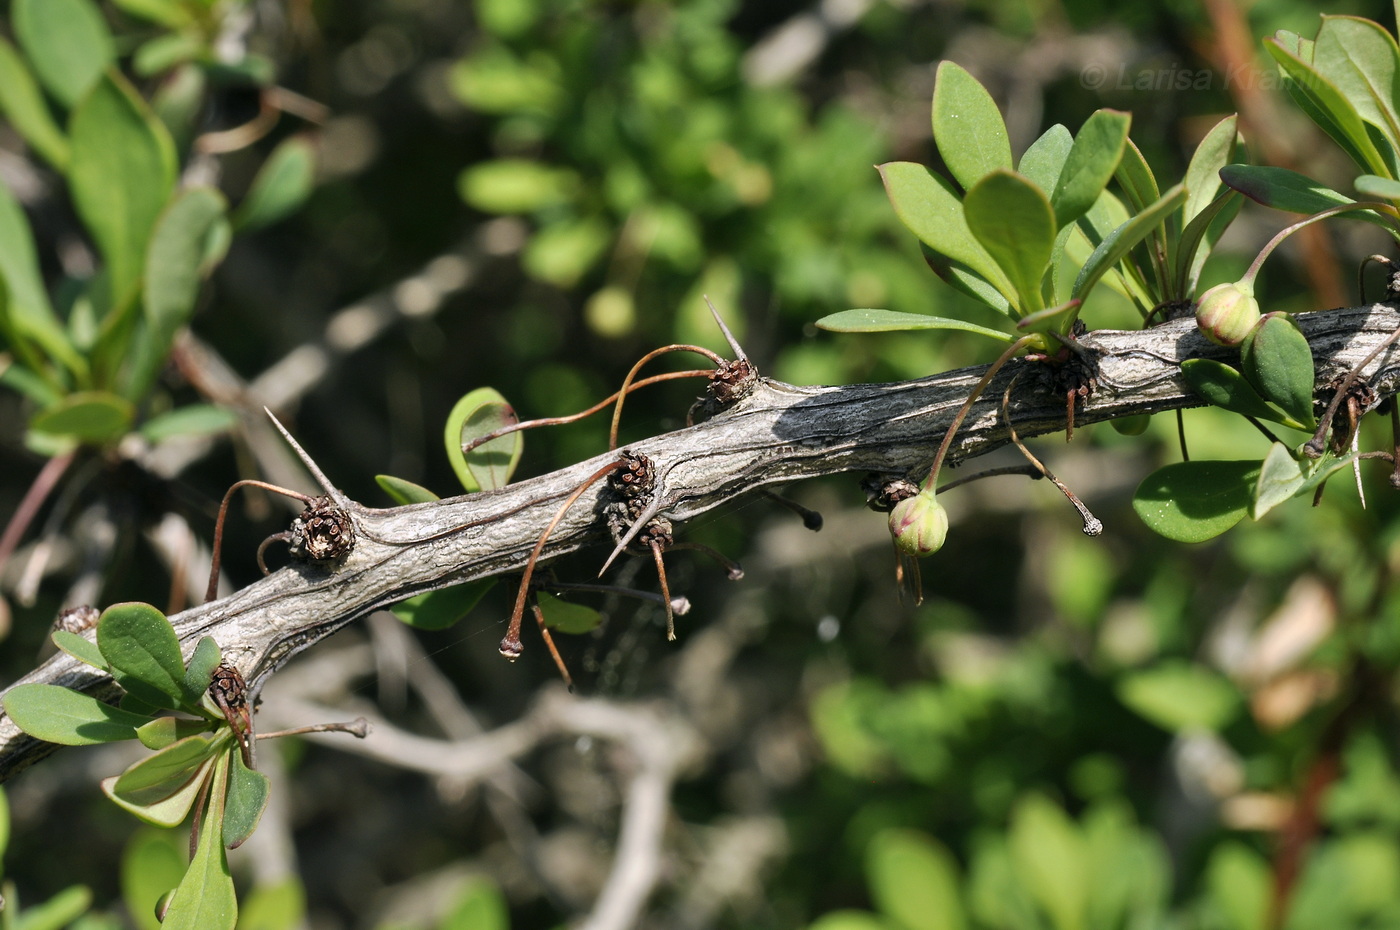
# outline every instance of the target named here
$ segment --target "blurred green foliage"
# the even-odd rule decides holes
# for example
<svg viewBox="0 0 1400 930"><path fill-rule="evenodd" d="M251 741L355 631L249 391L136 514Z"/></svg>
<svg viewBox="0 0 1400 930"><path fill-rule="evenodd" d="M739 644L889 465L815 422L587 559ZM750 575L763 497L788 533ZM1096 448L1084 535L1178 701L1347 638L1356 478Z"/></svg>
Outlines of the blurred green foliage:
<svg viewBox="0 0 1400 930"><path fill-rule="evenodd" d="M30 425L107 391L80 419L102 480L80 485L57 510L103 505L152 524L173 493L110 453L133 428L155 444L181 432L232 429L231 417L161 422L162 412L208 409L197 388L164 363L172 319L189 325L249 379L322 334L334 313L472 241L470 284L335 365L299 405L297 432L352 495L371 503L449 493L460 485L441 433L459 397L491 383L526 417L570 413L608 394L640 353L670 340L720 345L699 295L713 297L765 373L801 383L910 378L988 358L970 333L818 335L810 324L835 311L871 306L995 325L1000 317L938 282L890 206L873 165L895 159L938 166L928 118L936 61L953 57L990 88L1019 152L1052 123L1079 126L1100 107L1133 112L1133 136L1158 179L1181 177L1199 140L1238 106L1218 53L1223 29L1197 4L874 3L786 78L761 83L750 66L762 41L808 8L715 1L206 4L201 0L12 0L0 56L1 145L43 182L0 204L0 262L13 306L52 307L52 319L6 334L2 495L10 511L39 465L21 439ZM1199 547L1172 543L1144 531L1129 505L1140 476L1179 458L1175 422L1156 416L1138 441L1093 428L1047 458L1093 502L1110 535L1087 541L1051 490L1008 483L949 497L956 543L927 565L928 602L916 609L896 601L882 525L848 480L795 491L828 512L832 552L791 542L781 519L754 505L686 530L762 567L769 588L743 604L744 630L722 641L732 595L706 570L677 564L671 585L696 592L681 644L722 642L732 655L703 719L716 752L678 791L671 836L681 849L653 906L686 911L693 853L726 818L780 816L788 854L749 878L759 893L725 898L705 926L847 930L1147 928L1237 930L1382 928L1400 921L1400 787L1394 681L1400 657L1400 514L1381 474L1367 474L1369 509L1336 476L1320 509L1296 500ZM300 879L241 888L246 927L374 926L382 898L419 876L463 862L493 873L411 927L556 926L587 902L529 877L550 864L450 790L304 744L289 756ZM6 865L27 906L88 882L99 908L127 909L74 927L153 926L150 909L186 868L182 843L140 832L117 864L130 827L105 816L88 780L33 775ZM158 224L127 235L96 204L145 187L81 182L82 92L92 80L146 142L162 210L184 203L192 228L229 227L227 259L215 270L190 234L170 236L187 274L125 306L109 302L111 274L141 279ZM419 614L421 640L475 711L496 722L517 716L553 670L494 656L507 593L467 596L449 616ZM563 645L595 691L627 698L675 695L676 657L664 651L657 612L632 615L609 602L597 630ZM536 800L524 827L598 860L614 839L605 767L583 747L525 765L561 801ZM219 193L172 199L165 185L203 158L194 140L247 124L274 86L324 101L332 118L309 137L280 130L220 158ZM78 568L65 561L24 604L4 578L15 611L4 654L7 677L26 672ZM103 601L164 598L172 575L132 532L98 572ZM1261 461L1269 443L1219 409L1186 412L1185 427L1195 458ZM1356 171L1290 110L1252 129L1293 141L1297 169L1343 190ZM1234 280L1282 218L1249 205L1201 274L1202 285ZM521 471L533 474L602 450L604 427L583 425L530 436ZM1088 86L1083 69L1106 47L1110 77L1179 67L1212 74L1209 88L1187 92ZM248 447L237 440L180 479L176 499L216 502ZM1308 278L1281 255L1258 282L1264 309L1317 309ZM633 435L677 425L692 395L677 387L628 402ZM1252 34L1317 30L1313 5L1267 0L1247 11ZM251 580L256 539L282 526L248 513L230 530L230 573ZM1308 784L1332 773L1305 850L1286 844ZM1100 287L1091 321L1138 325L1131 303ZM62 68L34 49L52 29L21 10L64 17ZM1377 245L1361 232L1338 237L1337 276ZM165 322L102 327L149 301L175 309ZM218 56L215 37L249 35L235 61ZM1280 875L1297 869L1286 915L1275 913ZM1361 428L1369 449L1391 441L1373 416ZM439 633L479 598L482 606L455 630ZM1390 10L1357 3L1356 11L1389 22ZM428 726L411 703L395 720ZM371 475L404 475L381 491ZM69 421L48 432L84 438Z"/></svg>

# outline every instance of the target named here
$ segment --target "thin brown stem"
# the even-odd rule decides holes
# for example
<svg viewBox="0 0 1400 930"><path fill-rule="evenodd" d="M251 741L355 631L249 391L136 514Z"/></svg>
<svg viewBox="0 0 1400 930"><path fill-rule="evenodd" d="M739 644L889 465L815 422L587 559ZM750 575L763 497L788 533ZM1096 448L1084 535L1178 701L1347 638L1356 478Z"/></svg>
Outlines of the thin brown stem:
<svg viewBox="0 0 1400 930"><path fill-rule="evenodd" d="M1176 410L1176 417L1179 445L1183 461L1190 461L1184 425L1184 418L1182 410Z"/></svg>
<svg viewBox="0 0 1400 930"><path fill-rule="evenodd" d="M0 570L5 565L40 509L73 461L75 453L69 452L51 458L44 464L24 495L0 538Z"/></svg>
<svg viewBox="0 0 1400 930"><path fill-rule="evenodd" d="M1021 465L1017 466L1005 466L989 469L948 482L938 489L938 493L942 494L955 488L980 480L987 478L1012 475L1026 477L1036 480L1043 478L1045 473L1031 465Z"/></svg>
<svg viewBox="0 0 1400 930"><path fill-rule="evenodd" d="M571 675L559 652L545 621L543 613L536 599L531 598L530 607L536 619L541 635L562 678L570 692L574 692L574 683Z"/></svg>
<svg viewBox="0 0 1400 930"><path fill-rule="evenodd" d="M216 599L221 561L221 551L226 514L233 494L242 487L256 487L298 500L307 505L315 498L285 488L255 479L242 479L230 486L223 497L216 520L212 549L210 579L206 590L205 603ZM263 541L258 550L258 562L265 575L267 570L263 560L263 550L275 536Z"/></svg>
<svg viewBox="0 0 1400 930"><path fill-rule="evenodd" d="M619 586L596 583L563 582L552 578L548 583L540 583L541 588L552 591L597 593L614 595L652 602L660 606L666 603L660 594L653 592ZM673 596L669 601L673 613L678 616L686 616L691 608L691 602L684 596Z"/></svg>
<svg viewBox="0 0 1400 930"><path fill-rule="evenodd" d="M356 720L346 723L325 723L302 726L265 733L256 733L255 738L259 740L320 733L341 732L363 739L367 737L372 728L367 719L359 716Z"/></svg>
<svg viewBox="0 0 1400 930"><path fill-rule="evenodd" d="M698 551L710 557L726 569L728 580L735 581L741 580L744 576L744 570L740 564L712 547L701 543L688 541L686 542L674 543L669 547L669 551L684 550Z"/></svg>
<svg viewBox="0 0 1400 930"><path fill-rule="evenodd" d="M822 515L818 512L810 509L787 497L771 491L763 491L763 496L776 503L792 511L801 517L806 528L815 532L821 530L824 523Z"/></svg>
<svg viewBox="0 0 1400 930"><path fill-rule="evenodd" d="M1003 394L1001 407L1003 417L1011 441L1027 460L1060 490L1079 513L1083 522L1083 533L1089 536L1097 536L1102 533L1103 524L1072 491L1034 456L1019 438L1012 423L1009 411L1009 401L1016 379L1013 379Z"/></svg>
<svg viewBox="0 0 1400 930"><path fill-rule="evenodd" d="M663 549L660 542L654 539L649 542L658 574L662 597L665 607L667 634L668 641L675 641L674 616L670 606L670 597L668 581L664 563Z"/></svg>
<svg viewBox="0 0 1400 930"><path fill-rule="evenodd" d="M544 418L514 423L477 437L461 446L464 455L493 440L518 431L540 427L566 425L586 418L600 411L616 401L623 392L619 390L584 411L567 416ZM632 384L626 389L629 393L654 384L683 378L709 376L712 372L711 368L668 373L648 377Z"/></svg>
<svg viewBox="0 0 1400 930"><path fill-rule="evenodd" d="M1391 404L1390 417L1391 421L1394 453L1392 459L1395 465L1389 480L1392 487L1400 490L1400 402L1392 397Z"/></svg>
<svg viewBox="0 0 1400 930"><path fill-rule="evenodd" d="M530 591L530 582L540 555L549 537L567 512L585 491L599 480L621 467L624 463L620 460L609 463L596 471L577 487L565 500L539 538L526 563L507 632L500 645L499 652L513 662L522 652L520 633L524 610Z"/></svg>
<svg viewBox="0 0 1400 930"><path fill-rule="evenodd" d="M1034 340L1035 336L1023 336L1011 344L992 364L973 388L950 424L938 449L929 471L926 487L935 488L939 471L957 431L960 427L977 399L983 393L993 377L1006 363Z"/></svg>
<svg viewBox="0 0 1400 930"><path fill-rule="evenodd" d="M617 449L617 437L623 404L632 382L641 368L651 360L663 354L675 351L692 351L709 359L717 366L724 364L724 359L710 350L703 347L686 344L673 344L650 351L641 358L627 374L619 391L609 434L609 451Z"/></svg>

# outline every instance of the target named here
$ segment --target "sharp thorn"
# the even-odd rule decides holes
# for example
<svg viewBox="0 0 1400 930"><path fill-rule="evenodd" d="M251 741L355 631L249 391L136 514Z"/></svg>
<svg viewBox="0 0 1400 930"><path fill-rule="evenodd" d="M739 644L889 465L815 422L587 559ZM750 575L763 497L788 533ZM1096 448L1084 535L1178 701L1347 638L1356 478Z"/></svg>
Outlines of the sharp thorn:
<svg viewBox="0 0 1400 930"><path fill-rule="evenodd" d="M272 412L268 407L264 406L264 411L278 430L329 497L340 507L347 510L351 509L352 501L333 484L316 463Z"/></svg>
<svg viewBox="0 0 1400 930"><path fill-rule="evenodd" d="M732 350L736 359L747 361L747 356L739 343L708 296L704 294L704 299L712 314L718 326Z"/></svg>
<svg viewBox="0 0 1400 930"><path fill-rule="evenodd" d="M656 516L660 509L660 504L653 500L623 536L606 560L598 573L598 577L602 576L616 559L631 543L651 519Z"/></svg>

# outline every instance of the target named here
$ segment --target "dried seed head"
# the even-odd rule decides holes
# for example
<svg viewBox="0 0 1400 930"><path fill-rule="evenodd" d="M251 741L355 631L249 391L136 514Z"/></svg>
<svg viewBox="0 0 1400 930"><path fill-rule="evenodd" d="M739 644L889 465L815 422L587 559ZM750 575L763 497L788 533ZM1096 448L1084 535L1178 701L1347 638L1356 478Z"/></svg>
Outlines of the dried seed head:
<svg viewBox="0 0 1400 930"><path fill-rule="evenodd" d="M899 502L915 496L919 493L919 485L905 478L890 478L886 475L870 474L862 481L861 485L866 494L868 508L880 512L890 512Z"/></svg>
<svg viewBox="0 0 1400 930"><path fill-rule="evenodd" d="M329 498L322 497L311 501L306 508L293 522L291 531L290 552L294 557L320 562L338 559L351 552L355 543L354 523L345 511L333 505Z"/></svg>
<svg viewBox="0 0 1400 930"><path fill-rule="evenodd" d="M721 405L728 405L742 398L752 391L758 380L757 370L747 358L741 358L731 361L726 361L716 367L709 377L710 379L706 389L710 396Z"/></svg>
<svg viewBox="0 0 1400 930"><path fill-rule="evenodd" d="M53 625L53 630L79 634L95 627L100 617L100 612L94 607L90 605L78 605L61 610L55 619Z"/></svg>
<svg viewBox="0 0 1400 930"><path fill-rule="evenodd" d="M616 493L629 500L639 499L650 494L655 484L655 472L652 460L644 454L639 454L624 450L620 455L623 465L608 476L609 487Z"/></svg>
<svg viewBox="0 0 1400 930"><path fill-rule="evenodd" d="M220 665L214 670L208 691L212 700L226 715L243 711L247 706L247 689L245 681L237 668L225 663Z"/></svg>
<svg viewBox="0 0 1400 930"><path fill-rule="evenodd" d="M674 527L670 520L663 517L655 517L647 523L644 529L638 534L637 542L644 546L650 546L653 542L659 545L663 551L671 547L674 542Z"/></svg>

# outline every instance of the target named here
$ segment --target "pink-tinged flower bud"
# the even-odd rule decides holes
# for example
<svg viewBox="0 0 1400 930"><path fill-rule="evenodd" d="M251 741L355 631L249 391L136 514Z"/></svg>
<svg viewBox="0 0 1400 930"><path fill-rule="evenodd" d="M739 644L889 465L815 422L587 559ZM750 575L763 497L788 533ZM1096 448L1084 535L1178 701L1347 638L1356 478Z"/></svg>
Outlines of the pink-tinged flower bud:
<svg viewBox="0 0 1400 930"><path fill-rule="evenodd" d="M1198 327L1204 336L1216 344L1227 346L1238 346L1259 320L1261 315L1258 302L1254 297L1252 283L1233 282L1217 285L1207 290L1198 302L1195 315Z"/></svg>
<svg viewBox="0 0 1400 930"><path fill-rule="evenodd" d="M904 553L918 557L925 557L938 551L943 545L947 535L949 522L945 508L937 501L933 490L927 489L896 504L889 516L889 528L897 548Z"/></svg>

